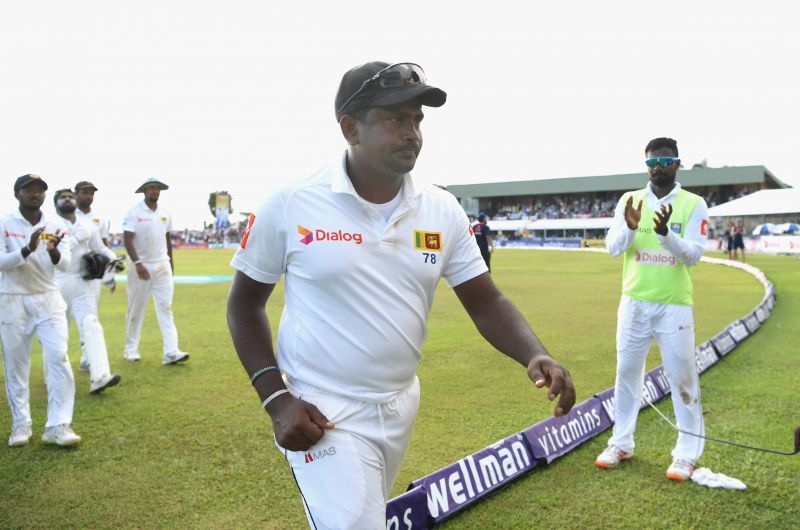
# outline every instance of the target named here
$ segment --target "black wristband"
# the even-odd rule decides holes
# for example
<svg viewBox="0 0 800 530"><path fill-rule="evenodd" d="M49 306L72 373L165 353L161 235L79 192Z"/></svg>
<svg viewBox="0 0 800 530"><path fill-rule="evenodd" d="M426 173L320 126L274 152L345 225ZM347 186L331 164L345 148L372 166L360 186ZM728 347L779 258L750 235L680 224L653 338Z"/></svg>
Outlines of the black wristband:
<svg viewBox="0 0 800 530"><path fill-rule="evenodd" d="M271 365L272 366L267 366L260 369L256 371L250 376L251 382L254 386L256 380L263 375L271 371L281 372L277 366Z"/></svg>

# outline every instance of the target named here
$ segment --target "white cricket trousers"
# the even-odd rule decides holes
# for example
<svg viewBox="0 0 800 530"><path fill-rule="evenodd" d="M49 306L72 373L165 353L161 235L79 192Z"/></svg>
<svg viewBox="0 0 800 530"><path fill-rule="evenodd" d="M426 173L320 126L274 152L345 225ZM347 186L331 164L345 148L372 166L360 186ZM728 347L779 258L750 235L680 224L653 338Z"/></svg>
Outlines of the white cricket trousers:
<svg viewBox="0 0 800 530"><path fill-rule="evenodd" d="M617 340L617 365L614 408L615 422L609 444L630 453L635 448L634 433L641 402L647 353L654 337L659 347L664 367L671 389L671 394L677 426L684 431L705 435L700 395L699 377L696 369L693 307L641 301L622 295L618 311ZM704 439L679 432L671 457L684 459L694 463L701 457L704 447Z"/></svg>
<svg viewBox="0 0 800 530"><path fill-rule="evenodd" d="M137 274L135 265L128 269L126 290L127 296L126 337L125 354L138 353L138 349L146 307L151 293L155 303L156 314L163 340L163 355L178 352L178 334L174 322L172 310L172 305L174 289L172 274L169 261L143 263L150 275L150 280L141 280Z"/></svg>
<svg viewBox="0 0 800 530"><path fill-rule="evenodd" d="M48 401L46 427L72 423L75 389L74 378L67 354L68 331L66 313L66 305L59 292L55 291L31 295L15 294L0 294L0 339L2 343L5 371L5 386L12 419L12 426L32 425L29 398L29 380L31 349L34 333L38 336L43 350L43 360Z"/></svg>
<svg viewBox="0 0 800 530"><path fill-rule="evenodd" d="M305 452L289 451L278 446L288 461L301 494L309 524L312 529L333 529L386 530L386 500L395 481L409 442L419 406L420 394L419 380L415 377L412 383L386 403L375 404L344 397L294 380L290 381L289 388L293 395L316 406L337 427L326 431L318 443Z"/></svg>
<svg viewBox="0 0 800 530"><path fill-rule="evenodd" d="M86 359L90 365L90 381L99 381L104 375L110 375L110 369L106 343L102 326L99 321L97 302L97 280L85 280L75 274L57 276L61 294L67 305L68 322L74 319L79 332L82 351L82 359Z"/></svg>

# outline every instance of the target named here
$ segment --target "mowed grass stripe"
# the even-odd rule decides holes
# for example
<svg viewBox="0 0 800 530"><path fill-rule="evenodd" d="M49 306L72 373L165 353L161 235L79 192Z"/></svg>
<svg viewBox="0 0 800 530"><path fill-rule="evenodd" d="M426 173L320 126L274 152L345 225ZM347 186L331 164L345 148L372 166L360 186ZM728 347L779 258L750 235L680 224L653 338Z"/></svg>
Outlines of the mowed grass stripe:
<svg viewBox="0 0 800 530"><path fill-rule="evenodd" d="M151 303L142 340L142 361L134 365L122 361L125 305L124 285L113 295L104 292L100 307L113 369L124 375L121 385L99 396L88 396L88 374L78 372L79 346L74 325L71 331L70 355L78 384L74 428L85 440L79 449L68 451L47 447L38 442L46 414L40 350L35 346L31 370L34 443L18 450L0 448L0 519L6 527L112 527L305 528L305 518L291 475L272 441L271 426L234 353L224 318L228 284L177 285L174 307L182 348L193 355L187 366L161 366L161 340ZM605 434L544 469L538 470L443 525L458 528L525 528L556 525L571 527L640 526L780 527L798 519L798 459L763 455L709 443L702 464L744 480L751 488L744 493L710 490L691 484L674 484L663 478L675 432L650 410L640 415L636 458L621 470L603 474L591 464L605 443ZM431 315L430 331L419 373L422 384L422 404L412 443L392 495L400 494L409 482L551 415L553 405L527 380L523 368L496 352L479 336L450 289L441 284ZM564 252L499 250L493 257L494 279L527 317L546 346L572 370L580 401L614 384L615 326L622 263L605 255ZM796 258L757 257L753 260L776 284L780 299L771 319L755 336L701 378L708 433L760 445L791 448L790 430L796 425L798 308L800 277ZM697 334L702 341L754 307L762 297L761 286L745 272L701 263L695 271ZM230 251L176 251L177 274L229 274ZM278 286L267 311L276 329L283 301L283 286ZM5 397L0 398L0 425L9 428L9 413ZM654 347L647 366L661 364ZM659 406L671 415L669 401Z"/></svg>

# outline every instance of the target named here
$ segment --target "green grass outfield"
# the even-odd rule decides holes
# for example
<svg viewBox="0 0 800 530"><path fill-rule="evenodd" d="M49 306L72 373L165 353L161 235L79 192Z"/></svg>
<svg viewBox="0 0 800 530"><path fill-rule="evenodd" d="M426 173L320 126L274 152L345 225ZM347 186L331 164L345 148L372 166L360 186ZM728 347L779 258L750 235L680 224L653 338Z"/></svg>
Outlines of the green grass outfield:
<svg viewBox="0 0 800 530"><path fill-rule="evenodd" d="M5 394L0 399L0 527L79 528L201 527L206 528L306 528L305 518L291 474L272 441L271 426L233 351L225 320L225 301L230 284L176 285L174 309L182 348L192 354L185 366L165 367L161 365L161 340L151 303L148 311L138 365L123 362L125 296L123 284L115 295L103 294L101 309L113 369L124 376L120 385L98 396L89 396L88 374L77 371L79 352L76 328L71 329L70 352L77 388L74 428L85 439L77 449L49 447L39 442L46 414L40 349L35 345L31 371L34 437L28 447L5 447L10 420ZM692 483L674 483L663 478L676 433L650 409L640 415L635 459L612 471L597 470L592 462L607 440L607 432L544 468L540 468L442 525L451 528L548 528L637 527L790 528L800 520L800 458L758 453L709 442L700 464L743 480L750 488L745 492L707 489ZM480 338L451 290L442 282L431 314L430 331L419 370L423 398L414 436L392 496L403 492L407 483L550 416L553 410L542 391L534 389L522 368L493 350ZM579 402L614 384L615 324L622 263L603 254L544 251L499 250L494 256L494 279L519 307L549 350L572 371ZM750 257L776 285L779 301L769 322L701 379L707 430L710 435L788 451L792 449L792 431L800 422L800 350L800 261L791 257ZM703 341L758 304L762 288L749 274L731 268L701 264L695 269L697 337ZM229 274L230 251L176 251L178 274ZM276 327L284 292L278 287L267 310ZM654 347L647 367L661 364ZM670 403L664 400L660 409L672 416Z"/></svg>

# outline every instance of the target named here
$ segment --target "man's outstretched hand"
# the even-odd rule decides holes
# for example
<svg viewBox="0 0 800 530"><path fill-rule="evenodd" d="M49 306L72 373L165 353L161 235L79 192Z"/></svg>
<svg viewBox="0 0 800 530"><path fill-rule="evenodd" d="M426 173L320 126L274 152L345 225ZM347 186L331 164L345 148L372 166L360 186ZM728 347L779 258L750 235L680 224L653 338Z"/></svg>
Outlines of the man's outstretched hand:
<svg viewBox="0 0 800 530"><path fill-rule="evenodd" d="M567 414L574 405L576 397L574 386L569 372L566 368L549 356L541 355L531 360L528 366L527 372L529 377L534 383L537 388L547 387L549 390L548 398L551 402L558 396L560 396L558 403L555 408L554 415L557 417Z"/></svg>
<svg viewBox="0 0 800 530"><path fill-rule="evenodd" d="M336 428L316 406L286 394L277 398L267 406L267 410L271 417L276 440L281 447L293 451L305 451L317 443L324 435L326 429Z"/></svg>

